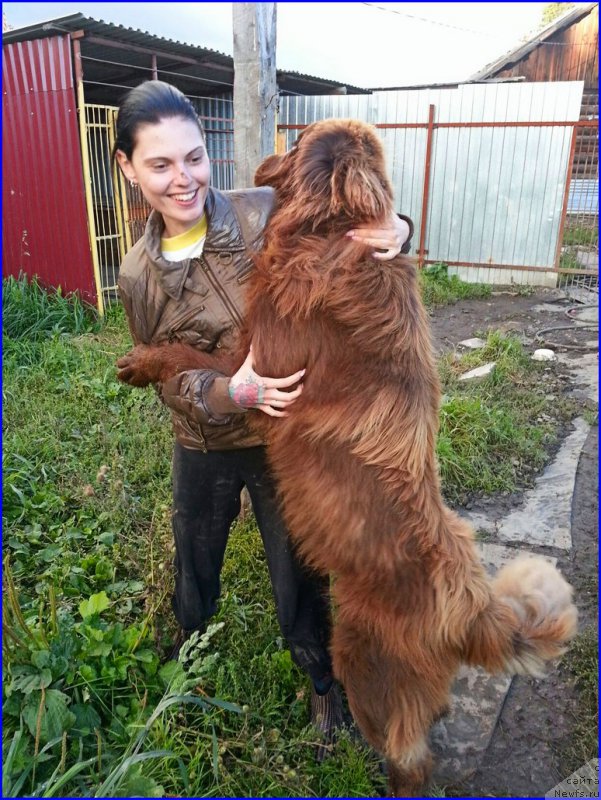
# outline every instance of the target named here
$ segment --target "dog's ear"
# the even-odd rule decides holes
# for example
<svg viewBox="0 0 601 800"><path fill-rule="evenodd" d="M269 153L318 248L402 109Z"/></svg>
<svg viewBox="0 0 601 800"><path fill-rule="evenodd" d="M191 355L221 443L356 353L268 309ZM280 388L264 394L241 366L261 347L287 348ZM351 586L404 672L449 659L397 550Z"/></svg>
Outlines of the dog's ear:
<svg viewBox="0 0 601 800"><path fill-rule="evenodd" d="M260 164L255 172L254 179L254 185L258 187L265 186L269 186L278 189L282 179L284 170L282 169L283 156L273 154L266 157Z"/></svg>
<svg viewBox="0 0 601 800"><path fill-rule="evenodd" d="M382 147L376 134L369 125L355 120L325 120L311 126L304 131L303 140L299 140L298 163L298 193L312 198L322 204L322 213L330 217L346 217L350 220L372 221L386 219L392 207L392 191L386 175L385 161Z"/></svg>
<svg viewBox="0 0 601 800"><path fill-rule="evenodd" d="M392 191L387 177L383 149L377 136L368 125L357 123L349 123L348 130L332 161L331 190L331 210L333 214L346 213L351 217L369 220L385 219L389 214L392 204Z"/></svg>
<svg viewBox="0 0 601 800"><path fill-rule="evenodd" d="M350 163L335 163L331 179L331 211L334 216L342 212L350 217L365 220L383 220L389 215L391 207L391 198L386 186L382 182L377 172L364 163L350 161Z"/></svg>

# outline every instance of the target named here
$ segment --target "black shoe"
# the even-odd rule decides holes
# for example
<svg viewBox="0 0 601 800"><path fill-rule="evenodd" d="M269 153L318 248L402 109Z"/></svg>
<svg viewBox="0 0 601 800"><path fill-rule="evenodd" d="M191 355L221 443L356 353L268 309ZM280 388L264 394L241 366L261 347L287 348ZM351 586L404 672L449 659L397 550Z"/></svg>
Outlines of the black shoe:
<svg viewBox="0 0 601 800"><path fill-rule="evenodd" d="M311 722L321 735L322 743L318 746L316 754L316 761L321 764L331 753L336 737L336 731L344 725L344 720L342 699L338 685L334 682L327 693L322 695L318 694L313 685L311 691Z"/></svg>

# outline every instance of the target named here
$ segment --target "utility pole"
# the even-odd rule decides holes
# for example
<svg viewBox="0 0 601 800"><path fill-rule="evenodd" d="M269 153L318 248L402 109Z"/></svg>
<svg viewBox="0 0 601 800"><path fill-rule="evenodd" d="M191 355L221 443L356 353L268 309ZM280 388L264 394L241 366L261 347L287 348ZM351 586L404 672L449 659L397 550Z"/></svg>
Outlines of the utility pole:
<svg viewBox="0 0 601 800"><path fill-rule="evenodd" d="M276 3L253 3L233 2L234 97L234 188L247 188L253 186L254 172L261 161L275 150L275 119L277 104L276 63Z"/></svg>

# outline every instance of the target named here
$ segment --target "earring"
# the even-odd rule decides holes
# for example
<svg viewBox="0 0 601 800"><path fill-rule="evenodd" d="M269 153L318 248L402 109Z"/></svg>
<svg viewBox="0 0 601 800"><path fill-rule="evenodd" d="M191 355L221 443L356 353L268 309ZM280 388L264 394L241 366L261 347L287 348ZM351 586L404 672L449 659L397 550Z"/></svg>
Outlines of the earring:
<svg viewBox="0 0 601 800"><path fill-rule="evenodd" d="M135 180L131 179L130 180L130 186L132 189L136 187L137 186L137 182Z"/></svg>

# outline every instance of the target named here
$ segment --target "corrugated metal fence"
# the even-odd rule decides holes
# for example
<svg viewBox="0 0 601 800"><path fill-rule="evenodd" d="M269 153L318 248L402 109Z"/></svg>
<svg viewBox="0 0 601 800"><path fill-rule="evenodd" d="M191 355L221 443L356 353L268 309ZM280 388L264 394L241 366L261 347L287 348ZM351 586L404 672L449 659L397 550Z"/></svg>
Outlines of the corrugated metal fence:
<svg viewBox="0 0 601 800"><path fill-rule="evenodd" d="M301 128L320 118L345 117L363 119L377 126L384 144L398 211L408 214L415 221L414 251L422 265L443 262L467 281L557 286L558 275L579 276L589 285L597 283L598 267L597 206L590 199L598 182L588 168L586 206L582 208L582 184L571 180L579 141L586 139L588 148L598 146L598 121L578 122L582 93L582 82L468 85L454 89L379 92L368 96L282 97L278 126L285 150L292 145ZM138 189L121 182L118 194L110 199L107 159L112 134L104 124L91 126L86 137L94 166L91 177L95 207L105 229L109 218L111 230L92 241L99 261L103 302L110 303L115 297L116 274L121 254L142 235L149 207ZM213 185L225 190L233 185L233 122L230 98L192 98L205 126ZM102 108L106 119L114 120L116 108L86 106L86 119L96 119ZM585 225L588 237L586 246L569 244ZM101 129L107 138L104 144L97 138ZM585 125L594 136L582 137ZM110 245L101 239L108 234Z"/></svg>
<svg viewBox="0 0 601 800"><path fill-rule="evenodd" d="M562 271L562 237L566 219L571 172L578 127L583 86L582 81L521 84L469 84L454 89L389 91L364 96L282 97L278 130L286 133L286 148L291 145L301 128L315 120L333 117L360 118L379 127L393 184L397 209L411 216L416 225L415 247L421 264L445 262L467 280L497 283L528 283L556 285L558 271Z"/></svg>

